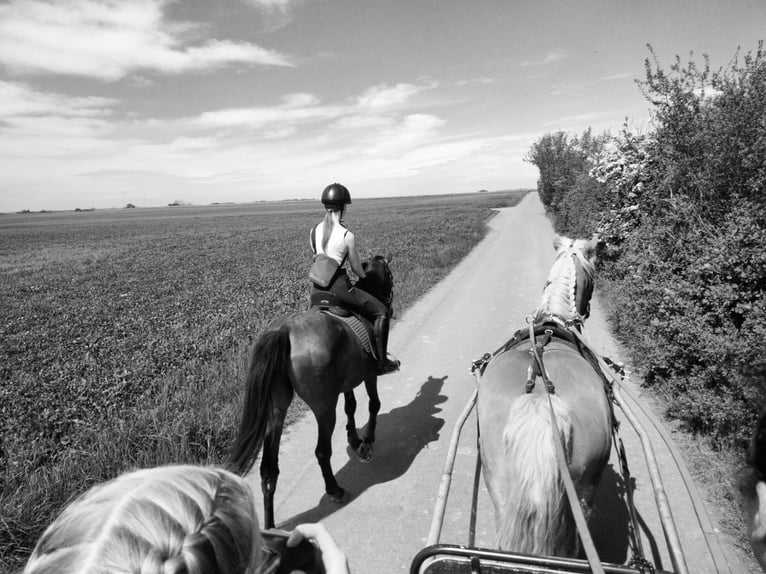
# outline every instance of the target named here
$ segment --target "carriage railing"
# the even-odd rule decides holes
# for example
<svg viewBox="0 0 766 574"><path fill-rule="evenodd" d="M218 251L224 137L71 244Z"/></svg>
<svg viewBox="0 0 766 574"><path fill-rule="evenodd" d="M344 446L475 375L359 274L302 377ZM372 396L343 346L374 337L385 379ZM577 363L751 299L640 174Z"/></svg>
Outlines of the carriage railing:
<svg viewBox="0 0 766 574"><path fill-rule="evenodd" d="M564 561L554 560L545 563L547 570L533 569L540 566L540 559L547 562L548 558L523 555L499 551L473 548L474 540L474 523L476 511L476 491L473 495L468 547L439 544L461 431L476 403L482 369L477 368L477 362L472 370L476 376L477 386L455 423L440 483L426 546L412 562L411 574L434 571L440 574L470 572L475 569L461 570L456 565L461 559L470 566L471 560L480 560L505 563L504 569L496 570L485 569L485 565L482 561L482 572L570 572L591 571L588 562L580 560ZM613 375L609 367L597 353L592 353L598 360L603 373L613 382L613 394L615 403L625 415L630 424L639 437L649 471L656 503L674 574L687 574L688 570L678 534L666 495L655 454L646 430L622 397L620 380ZM626 572L637 573L643 571L632 567L604 564L604 572ZM438 561L444 564L437 570L421 570L422 565ZM477 459L477 478L474 482L474 489L478 490L478 474L481 469ZM576 333L580 341L586 348L591 349L580 334ZM486 355L480 361L485 361L490 357ZM452 563L455 569L446 565Z"/></svg>

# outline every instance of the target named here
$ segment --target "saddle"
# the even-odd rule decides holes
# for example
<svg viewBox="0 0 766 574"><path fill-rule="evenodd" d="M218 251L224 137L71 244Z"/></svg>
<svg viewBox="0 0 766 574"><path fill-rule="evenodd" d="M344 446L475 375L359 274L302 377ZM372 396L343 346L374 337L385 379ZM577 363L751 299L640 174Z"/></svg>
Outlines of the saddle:
<svg viewBox="0 0 766 574"><path fill-rule="evenodd" d="M369 321L361 315L343 306L334 293L327 291L316 291L311 294L309 310L323 313L343 322L347 325L359 341L363 349L374 358L377 359L377 354L375 350L373 325Z"/></svg>

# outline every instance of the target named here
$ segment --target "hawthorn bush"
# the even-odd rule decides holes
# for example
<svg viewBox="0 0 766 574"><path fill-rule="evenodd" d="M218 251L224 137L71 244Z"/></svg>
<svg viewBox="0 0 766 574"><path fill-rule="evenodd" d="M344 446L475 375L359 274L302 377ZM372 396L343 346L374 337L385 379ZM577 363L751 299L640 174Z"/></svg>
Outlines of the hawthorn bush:
<svg viewBox="0 0 766 574"><path fill-rule="evenodd" d="M599 284L616 334L632 352L632 360L648 385L667 398L669 415L681 421L691 431L709 438L714 446L745 449L757 414L765 399L766 357L762 350L766 326L766 195L766 56L760 43L756 51L734 58L728 67L712 72L708 64L682 63L679 57L666 72L651 49L640 88L653 107L653 130L646 134L632 134L627 128L594 144L592 139L545 136L533 146L529 159L541 168L540 193L559 231L581 236L597 230L602 240L599 262ZM549 174L556 174L555 181L567 182L565 188L549 184Z"/></svg>

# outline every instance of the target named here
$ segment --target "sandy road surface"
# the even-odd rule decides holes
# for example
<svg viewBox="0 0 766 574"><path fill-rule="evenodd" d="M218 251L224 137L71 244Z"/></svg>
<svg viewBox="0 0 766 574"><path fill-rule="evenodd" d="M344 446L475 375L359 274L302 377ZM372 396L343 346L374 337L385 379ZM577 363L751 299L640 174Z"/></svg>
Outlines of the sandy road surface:
<svg viewBox="0 0 766 574"><path fill-rule="evenodd" d="M280 449L280 474L275 501L275 521L284 529L304 521L322 521L346 551L354 574L379 574L408 571L413 556L425 545L453 427L476 385L469 369L471 362L505 342L538 304L542 288L553 261L553 231L536 194L530 194L519 206L501 210L491 223L492 232L452 273L393 325L389 349L402 361L402 371L378 379L382 403L373 461L365 465L350 457L345 446L345 417L340 400L332 461L339 483L348 491L349 501L339 505L323 496L323 483L313 454L316 438L316 424L310 415L288 428ZM649 431L690 573L747 572L732 553L720 543L714 521L701 505L695 508L696 489L688 490L681 479L684 469L678 467L650 418L625 397ZM601 483L592 532L602 560L622 564L629 554L625 531L626 513L619 494L622 482L614 456ZM467 543L476 451L475 412L469 418L461 438L441 539L445 543ZM620 426L636 488L636 503L643 528L642 538L646 555L659 568L672 570L654 501L650 480L636 433L625 422ZM585 332L596 351L620 361L619 350L608 332L596 298ZM479 496L476 546L494 547L493 517L482 481ZM361 387L356 391L359 400L358 425L366 422L366 395ZM638 396L640 390L628 380L624 390ZM256 490L260 491L257 466L250 475Z"/></svg>

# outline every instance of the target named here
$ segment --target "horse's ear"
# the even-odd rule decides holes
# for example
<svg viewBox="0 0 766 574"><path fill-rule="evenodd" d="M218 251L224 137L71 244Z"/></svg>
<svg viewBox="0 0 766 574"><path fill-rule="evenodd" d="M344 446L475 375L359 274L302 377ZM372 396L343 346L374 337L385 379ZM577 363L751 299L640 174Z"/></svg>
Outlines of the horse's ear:
<svg viewBox="0 0 766 574"><path fill-rule="evenodd" d="M596 252L600 239L599 235L594 235L585 245L582 251L584 256L589 260L593 260L595 258Z"/></svg>
<svg viewBox="0 0 766 574"><path fill-rule="evenodd" d="M557 234L555 234L553 241L553 246L556 251L560 251L559 250L562 246L562 244L566 243L570 243L571 241L570 239L564 236Z"/></svg>

